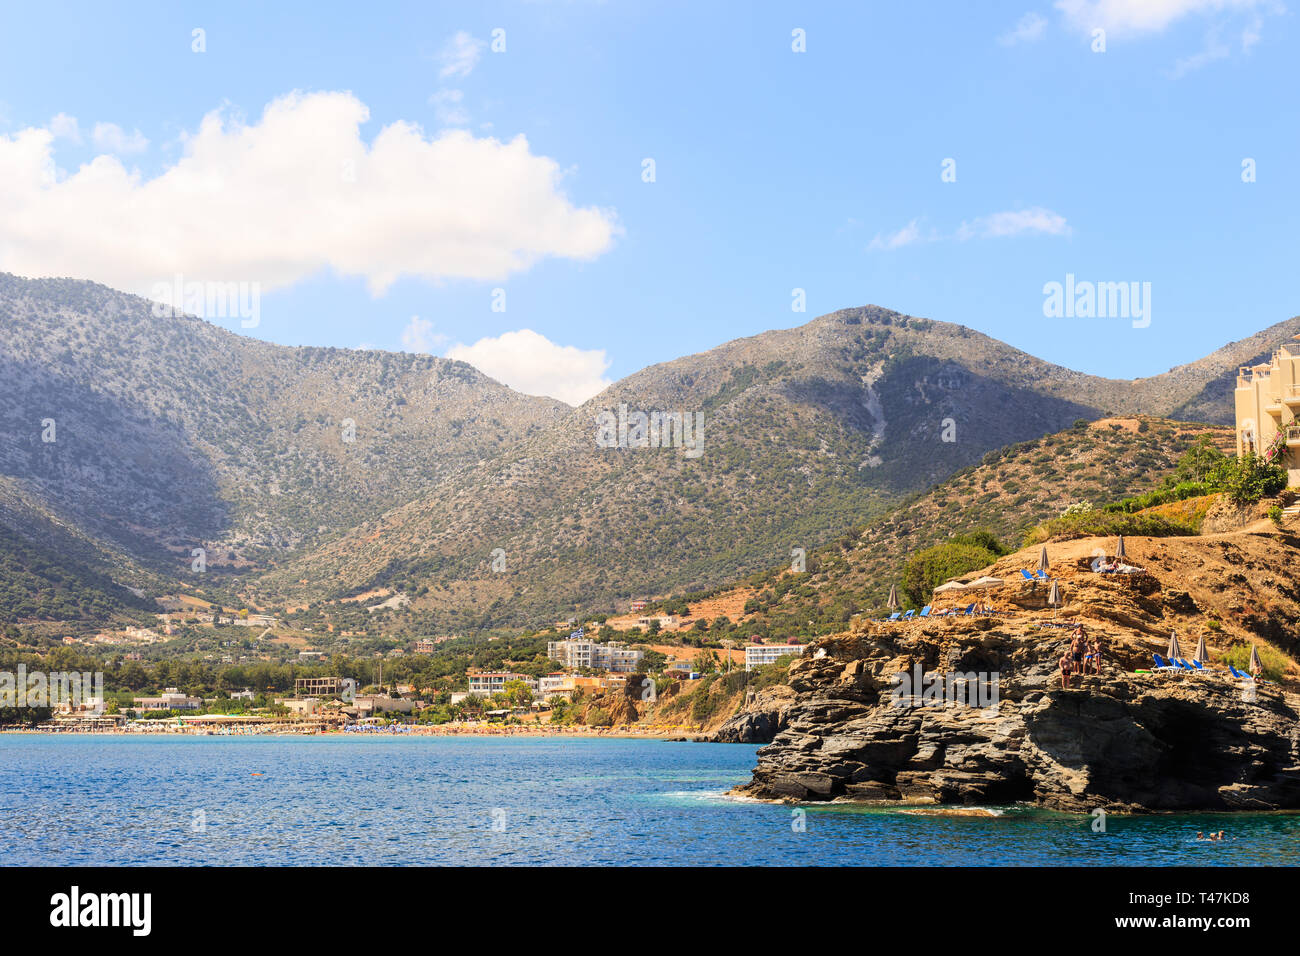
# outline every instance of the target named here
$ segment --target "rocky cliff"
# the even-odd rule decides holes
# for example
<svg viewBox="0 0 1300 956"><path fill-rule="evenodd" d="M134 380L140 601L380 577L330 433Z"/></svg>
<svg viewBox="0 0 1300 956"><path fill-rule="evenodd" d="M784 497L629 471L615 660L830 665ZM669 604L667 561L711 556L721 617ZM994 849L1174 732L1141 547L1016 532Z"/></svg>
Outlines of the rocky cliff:
<svg viewBox="0 0 1300 956"><path fill-rule="evenodd" d="M1035 611L1033 587L1009 584L996 602L1005 613L993 618L934 619L901 625L862 623L845 635L824 639L791 667L790 684L797 696L787 711L787 726L760 754L752 781L738 792L763 799L874 800L948 804L1029 803L1066 811L1251 810L1300 807L1300 697L1276 682L1253 687L1217 665L1213 672L1151 671L1152 651L1163 653L1160 626L1185 628L1201 610L1185 591L1166 587L1152 573L1116 579L1076 572L1072 558L1064 569L1072 611L1110 643L1101 674L1077 678L1071 688L1062 690L1057 663L1069 644L1068 630L1042 626L1054 619L1050 610ZM967 693L961 701L924 699L923 686L945 686L962 673L983 686L984 698ZM1141 552L1180 546L1194 553L1221 544L1209 539L1184 542L1134 542ZM1242 534L1240 548L1280 549L1280 541ZM896 673L923 677L908 696L896 690ZM1097 541L1070 542L1070 551L1091 548Z"/></svg>
<svg viewBox="0 0 1300 956"><path fill-rule="evenodd" d="M716 729L700 738L707 742L730 743L770 743L777 734L788 726L791 709L796 699L794 692L788 685L777 685L760 691L737 712L727 719Z"/></svg>

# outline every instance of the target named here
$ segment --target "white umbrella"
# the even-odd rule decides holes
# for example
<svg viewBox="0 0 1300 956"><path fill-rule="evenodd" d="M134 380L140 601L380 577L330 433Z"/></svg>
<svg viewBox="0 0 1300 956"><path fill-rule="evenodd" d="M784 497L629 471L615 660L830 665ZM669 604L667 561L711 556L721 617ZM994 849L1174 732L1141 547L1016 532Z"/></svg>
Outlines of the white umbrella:
<svg viewBox="0 0 1300 956"><path fill-rule="evenodd" d="M966 584L966 587L972 589L977 588L996 587L1004 585L1005 581L1002 579L990 576L985 576L976 579Z"/></svg>
<svg viewBox="0 0 1300 956"><path fill-rule="evenodd" d="M1181 657L1181 652L1175 631L1171 631L1171 636L1167 652L1167 656L1172 659Z"/></svg>
<svg viewBox="0 0 1300 956"><path fill-rule="evenodd" d="M967 590L967 586L958 581L950 581L933 589L933 593L937 594L955 591Z"/></svg>
<svg viewBox="0 0 1300 956"><path fill-rule="evenodd" d="M1051 584L1051 586L1047 600L1049 605L1058 608L1062 602L1063 604L1058 582L1054 579Z"/></svg>
<svg viewBox="0 0 1300 956"><path fill-rule="evenodd" d="M1049 561L1047 549L1044 545L1039 556L1038 569L1046 573L1049 567Z"/></svg>
<svg viewBox="0 0 1300 956"><path fill-rule="evenodd" d="M1198 640L1196 651L1194 659L1202 664L1207 663L1207 649L1204 635L1201 635Z"/></svg>
<svg viewBox="0 0 1300 956"><path fill-rule="evenodd" d="M1251 654L1249 664L1249 668L1252 675L1256 675L1263 670L1262 663L1259 657L1256 646L1252 644Z"/></svg>
<svg viewBox="0 0 1300 956"><path fill-rule="evenodd" d="M899 608L896 585L891 585L887 603L887 605L891 610Z"/></svg>

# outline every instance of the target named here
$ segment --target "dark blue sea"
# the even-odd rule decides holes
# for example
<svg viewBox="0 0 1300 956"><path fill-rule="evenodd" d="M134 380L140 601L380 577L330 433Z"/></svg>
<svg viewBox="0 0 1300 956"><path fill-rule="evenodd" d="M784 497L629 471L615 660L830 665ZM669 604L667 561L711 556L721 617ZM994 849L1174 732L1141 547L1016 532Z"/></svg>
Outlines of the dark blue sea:
<svg viewBox="0 0 1300 956"><path fill-rule="evenodd" d="M976 817L890 809L807 807L806 811L725 797L728 788L748 780L757 747L614 739L162 737L8 735L0 737L0 861L7 865L310 865L547 864L872 866L877 865L1294 865L1300 862L1300 814L1216 814L1107 818L1105 833L1093 832L1091 818L1016 807L991 808ZM1227 830L1223 843L1196 842L1195 831Z"/></svg>

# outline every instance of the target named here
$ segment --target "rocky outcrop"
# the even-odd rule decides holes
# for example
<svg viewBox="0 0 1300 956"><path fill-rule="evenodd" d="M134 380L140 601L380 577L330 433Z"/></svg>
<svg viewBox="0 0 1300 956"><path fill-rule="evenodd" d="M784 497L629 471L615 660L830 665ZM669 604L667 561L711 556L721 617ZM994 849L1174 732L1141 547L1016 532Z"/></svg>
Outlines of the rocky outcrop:
<svg viewBox="0 0 1300 956"><path fill-rule="evenodd" d="M628 725L636 722L639 716L636 705L629 694L619 691L610 691L590 699L582 714L582 723L592 726Z"/></svg>
<svg viewBox="0 0 1300 956"><path fill-rule="evenodd" d="M1210 506L1203 519L1200 528L1201 533L1208 534L1237 531L1264 517L1268 506L1257 503L1235 503L1224 494Z"/></svg>
<svg viewBox="0 0 1300 956"><path fill-rule="evenodd" d="M875 800L941 804L1029 803L1065 811L1251 810L1300 807L1300 698L1269 684L1250 692L1224 673L1133 673L1151 659L1140 639L1114 642L1101 675L1076 678L1072 689L1061 689L1056 663L1068 644L1067 632L987 620L927 622L919 627L862 626L852 635L822 640L791 667L790 684L797 696L787 711L787 725L759 755L752 781L737 791L758 798L800 800ZM933 680L968 688L982 676L983 699L968 691L964 702L924 700L922 688ZM894 674L923 675L915 697L899 694ZM947 680L960 673L972 678L965 685Z"/></svg>
<svg viewBox="0 0 1300 956"><path fill-rule="evenodd" d="M778 733L786 728L790 709L795 700L794 691L785 684L762 689L744 708L733 715L712 732L700 739L710 742L729 743L770 743Z"/></svg>

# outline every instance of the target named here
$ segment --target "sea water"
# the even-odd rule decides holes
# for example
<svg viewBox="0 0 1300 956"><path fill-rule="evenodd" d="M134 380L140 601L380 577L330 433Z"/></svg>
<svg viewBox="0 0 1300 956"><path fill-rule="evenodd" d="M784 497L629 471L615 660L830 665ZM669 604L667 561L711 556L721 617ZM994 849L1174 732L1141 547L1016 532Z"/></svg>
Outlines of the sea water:
<svg viewBox="0 0 1300 956"><path fill-rule="evenodd" d="M986 807L958 815L893 807L785 806L727 797L727 790L750 779L756 746L585 738L163 737L0 735L0 862L7 865L522 865L526 864L928 866L979 865L1294 865L1300 862L1300 813L1107 816L1103 833L1092 818L1019 807ZM1197 842L1195 833L1225 829L1225 842Z"/></svg>

